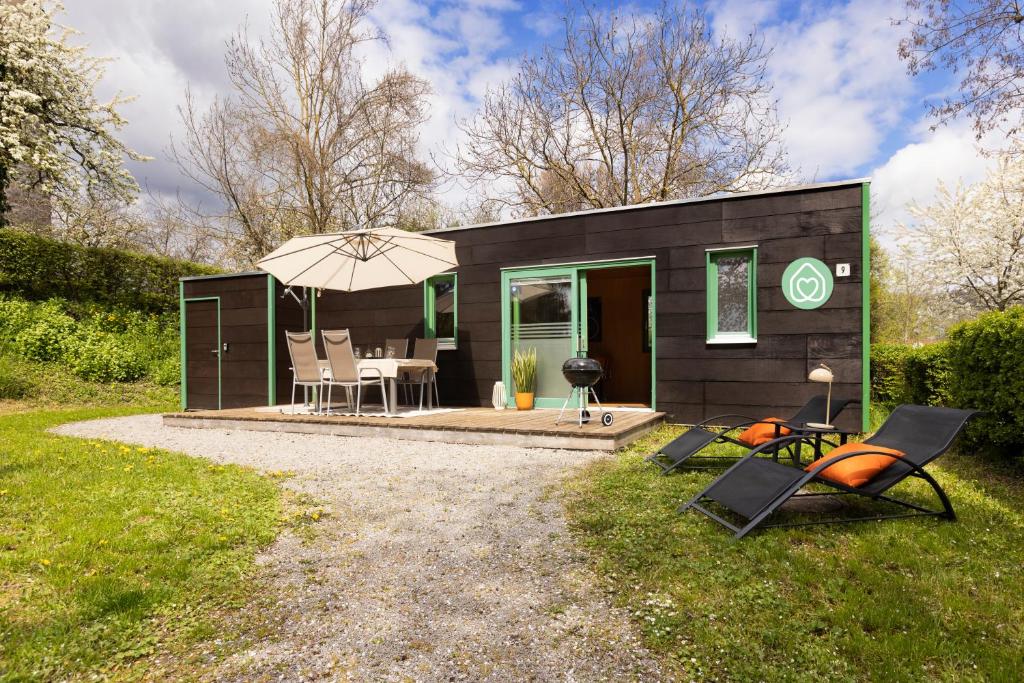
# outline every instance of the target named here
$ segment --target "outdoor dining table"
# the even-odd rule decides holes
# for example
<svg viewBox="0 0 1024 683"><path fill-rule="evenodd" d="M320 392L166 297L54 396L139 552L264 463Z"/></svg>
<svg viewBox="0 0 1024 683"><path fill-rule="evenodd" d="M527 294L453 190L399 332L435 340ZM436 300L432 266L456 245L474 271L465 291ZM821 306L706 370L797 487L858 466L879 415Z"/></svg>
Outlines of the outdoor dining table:
<svg viewBox="0 0 1024 683"><path fill-rule="evenodd" d="M371 369L379 371L388 384L387 389L387 403L384 407L388 417L397 414L397 381L406 371L422 369L437 372L437 366L433 361L424 359L378 358L364 358L357 361L357 366L362 376L362 370ZM426 409L433 409L433 391L426 391ZM325 370L329 367L327 361L321 360L321 365Z"/></svg>

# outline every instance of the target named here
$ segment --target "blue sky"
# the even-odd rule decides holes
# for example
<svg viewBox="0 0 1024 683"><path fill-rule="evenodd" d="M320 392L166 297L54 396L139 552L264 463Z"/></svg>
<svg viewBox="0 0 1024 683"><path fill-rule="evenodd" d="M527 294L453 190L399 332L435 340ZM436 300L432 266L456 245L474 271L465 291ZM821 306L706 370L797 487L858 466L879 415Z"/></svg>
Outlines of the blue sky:
<svg viewBox="0 0 1024 683"><path fill-rule="evenodd" d="M907 216L904 207L911 200L928 203L938 182L975 181L990 162L977 154L972 131L965 120L932 132L926 106L956 85L950 74L938 73L912 80L895 54L901 33L890 21L905 14L901 0L856 0L829 2L800 2L781 0L728 0L706 3L716 34L741 35L756 29L775 49L768 66L783 120L788 124L785 142L800 180L824 180L873 176L877 227L882 233ZM94 54L113 57L102 89L139 96L123 110L131 123L123 135L132 146L155 160L133 166L133 172L156 193L196 192L165 154L170 140L181 138L177 110L189 85L200 103L228 90L222 60L225 42L244 21L255 36L267 31L272 0L178 0L174 2L127 0L80 0L69 2L65 22L82 31ZM371 18L391 39L369 56L369 70L399 61L432 82L435 92L430 101L431 118L421 133L424 153L453 148L459 143L455 120L473 116L482 93L511 74L517 57L559 37L564 3L544 0L380 0ZM654 5L645 1L627 4L600 2L599 7L617 6L623 12L645 12ZM454 205L466 196L466 187L446 186L445 197Z"/></svg>

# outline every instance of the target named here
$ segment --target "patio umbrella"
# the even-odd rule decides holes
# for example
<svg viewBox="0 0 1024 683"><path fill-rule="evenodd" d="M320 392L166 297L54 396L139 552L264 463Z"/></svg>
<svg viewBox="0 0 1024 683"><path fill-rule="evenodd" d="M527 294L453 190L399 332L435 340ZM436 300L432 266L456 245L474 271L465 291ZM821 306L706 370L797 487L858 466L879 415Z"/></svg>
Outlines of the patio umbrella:
<svg viewBox="0 0 1024 683"><path fill-rule="evenodd" d="M347 291L356 291L382 287L415 284L457 265L454 242L392 228L381 228L294 237L260 260L256 266L273 275L285 285Z"/></svg>

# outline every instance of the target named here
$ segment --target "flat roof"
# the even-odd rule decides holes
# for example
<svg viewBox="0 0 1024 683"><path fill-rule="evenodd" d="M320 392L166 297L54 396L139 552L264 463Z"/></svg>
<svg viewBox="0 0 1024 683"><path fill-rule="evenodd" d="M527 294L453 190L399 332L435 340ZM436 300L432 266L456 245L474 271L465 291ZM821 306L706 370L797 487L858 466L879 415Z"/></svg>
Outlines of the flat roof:
<svg viewBox="0 0 1024 683"><path fill-rule="evenodd" d="M796 185L760 190L731 193L720 193L698 197L647 203L584 210L573 212L535 216L481 223L464 226L456 226L424 231L423 234L440 234L456 231L510 225L579 216L630 211L648 208L658 208L767 195L780 194L837 187L859 185L870 182L870 176L853 179Z"/></svg>
<svg viewBox="0 0 1024 683"><path fill-rule="evenodd" d="M179 281L194 281L203 280L220 279L260 275L269 275L264 271L254 270L235 273L222 273L209 275L193 276L185 276L179 277Z"/></svg>

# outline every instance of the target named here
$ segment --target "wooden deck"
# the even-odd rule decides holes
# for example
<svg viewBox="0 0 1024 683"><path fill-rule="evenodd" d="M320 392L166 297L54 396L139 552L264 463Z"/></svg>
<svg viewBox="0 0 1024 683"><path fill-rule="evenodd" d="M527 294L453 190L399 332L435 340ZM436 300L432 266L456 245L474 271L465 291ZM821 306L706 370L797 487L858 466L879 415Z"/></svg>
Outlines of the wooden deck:
<svg viewBox="0 0 1024 683"><path fill-rule="evenodd" d="M395 417L295 415L246 408L165 414L163 418L165 425L195 428L219 428L335 435L342 436L362 436L472 444L515 445L529 447L611 451L625 446L657 428L664 421L664 413L641 411L614 411L614 424L606 428L596 419L580 428L576 423L554 425L558 410L499 411L488 408L468 408L455 411L414 417Z"/></svg>

